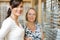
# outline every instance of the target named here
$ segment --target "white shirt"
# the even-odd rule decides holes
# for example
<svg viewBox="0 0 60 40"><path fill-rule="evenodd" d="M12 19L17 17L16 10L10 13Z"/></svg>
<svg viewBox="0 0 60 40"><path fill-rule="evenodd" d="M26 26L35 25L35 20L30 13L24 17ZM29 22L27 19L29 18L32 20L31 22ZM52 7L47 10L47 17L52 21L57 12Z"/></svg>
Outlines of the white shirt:
<svg viewBox="0 0 60 40"><path fill-rule="evenodd" d="M20 24L19 27L18 27L14 21L14 19L13 21L10 17L5 20L3 22L2 26L0 30L0 40L4 40L5 37L5 40L24 40L24 30Z"/></svg>

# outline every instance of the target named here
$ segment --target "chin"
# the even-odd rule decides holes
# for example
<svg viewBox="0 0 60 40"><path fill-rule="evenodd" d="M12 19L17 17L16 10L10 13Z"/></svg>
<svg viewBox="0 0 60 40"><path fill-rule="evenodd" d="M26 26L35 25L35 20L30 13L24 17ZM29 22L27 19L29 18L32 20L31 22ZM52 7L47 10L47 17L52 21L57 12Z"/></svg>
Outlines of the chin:
<svg viewBox="0 0 60 40"><path fill-rule="evenodd" d="M30 22L34 22L32 19Z"/></svg>
<svg viewBox="0 0 60 40"><path fill-rule="evenodd" d="M15 16L20 16L22 14L18 14Z"/></svg>

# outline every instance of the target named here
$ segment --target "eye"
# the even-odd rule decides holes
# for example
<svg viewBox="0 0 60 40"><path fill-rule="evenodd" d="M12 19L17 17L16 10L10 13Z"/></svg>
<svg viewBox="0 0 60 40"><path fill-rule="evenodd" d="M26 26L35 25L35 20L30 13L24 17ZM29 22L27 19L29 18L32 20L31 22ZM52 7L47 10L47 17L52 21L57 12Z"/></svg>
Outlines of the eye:
<svg viewBox="0 0 60 40"><path fill-rule="evenodd" d="M31 14L34 15L35 15L35 13Z"/></svg>
<svg viewBox="0 0 60 40"><path fill-rule="evenodd" d="M32 15L30 12L29 15Z"/></svg>
<svg viewBox="0 0 60 40"><path fill-rule="evenodd" d="M23 6L20 6L20 8L23 8Z"/></svg>

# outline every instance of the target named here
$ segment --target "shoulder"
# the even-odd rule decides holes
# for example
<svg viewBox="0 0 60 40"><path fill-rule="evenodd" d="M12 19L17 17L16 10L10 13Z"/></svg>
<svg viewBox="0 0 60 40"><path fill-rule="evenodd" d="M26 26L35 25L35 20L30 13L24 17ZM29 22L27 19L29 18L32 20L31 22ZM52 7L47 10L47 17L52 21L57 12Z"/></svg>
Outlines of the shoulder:
<svg viewBox="0 0 60 40"><path fill-rule="evenodd" d="M36 23L36 25L38 28L42 28L41 24L40 23Z"/></svg>
<svg viewBox="0 0 60 40"><path fill-rule="evenodd" d="M2 23L2 25L8 25L12 24L12 22L10 18L5 19Z"/></svg>
<svg viewBox="0 0 60 40"><path fill-rule="evenodd" d="M6 29L11 27L12 23L11 19L10 18L8 18L6 19L2 22L2 24L1 28L5 29L4 28Z"/></svg>

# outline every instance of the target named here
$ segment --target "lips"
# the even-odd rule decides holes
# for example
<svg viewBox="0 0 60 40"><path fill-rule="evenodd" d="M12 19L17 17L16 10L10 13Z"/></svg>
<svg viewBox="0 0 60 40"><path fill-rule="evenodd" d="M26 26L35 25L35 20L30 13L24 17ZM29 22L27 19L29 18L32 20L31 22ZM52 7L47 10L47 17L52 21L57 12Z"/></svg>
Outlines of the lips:
<svg viewBox="0 0 60 40"><path fill-rule="evenodd" d="M35 18L30 18L32 20Z"/></svg>
<svg viewBox="0 0 60 40"><path fill-rule="evenodd" d="M17 12L18 14L22 14L22 12Z"/></svg>

